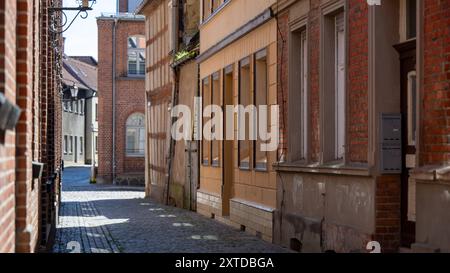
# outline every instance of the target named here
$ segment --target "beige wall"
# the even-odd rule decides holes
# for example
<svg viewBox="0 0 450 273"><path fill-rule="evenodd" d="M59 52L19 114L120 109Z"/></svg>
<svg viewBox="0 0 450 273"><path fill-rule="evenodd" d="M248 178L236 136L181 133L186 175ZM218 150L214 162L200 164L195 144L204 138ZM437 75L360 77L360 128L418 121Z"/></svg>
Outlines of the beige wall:
<svg viewBox="0 0 450 273"><path fill-rule="evenodd" d="M202 53L209 48L213 46L230 34L238 29L245 24L259 15L272 5L276 3L276 0L232 0L208 20L203 23L200 27L201 34L200 51Z"/></svg>
<svg viewBox="0 0 450 273"><path fill-rule="evenodd" d="M238 62L242 59L251 55L266 47L268 54L267 58L268 62L268 79L269 89L268 100L270 105L276 104L276 84L277 80L276 63L277 59L276 36L276 19L270 21L214 55L210 58L200 64L200 74L202 79L232 64L234 65L234 101L236 106L238 101ZM237 142L235 142L234 149L235 174L234 183L233 197L246 200L273 207L275 207L275 203L276 175L271 166L276 160L276 152L269 153L268 165L269 167L269 172L241 171L237 166L237 157L238 151ZM222 169L218 168L201 166L200 181L201 190L206 192L215 194L220 196L222 188Z"/></svg>
<svg viewBox="0 0 450 273"><path fill-rule="evenodd" d="M189 190L190 182L187 176L188 161L187 158L185 141L177 141L175 145L175 153L173 165L173 178L171 184L171 196L177 207L189 208ZM179 99L178 103L182 105L187 105L190 109L194 109L194 97L197 96L198 80L198 64L194 61L192 61L180 67L179 80L181 84L179 86ZM191 160L197 160L195 157ZM191 165L196 166L197 164Z"/></svg>

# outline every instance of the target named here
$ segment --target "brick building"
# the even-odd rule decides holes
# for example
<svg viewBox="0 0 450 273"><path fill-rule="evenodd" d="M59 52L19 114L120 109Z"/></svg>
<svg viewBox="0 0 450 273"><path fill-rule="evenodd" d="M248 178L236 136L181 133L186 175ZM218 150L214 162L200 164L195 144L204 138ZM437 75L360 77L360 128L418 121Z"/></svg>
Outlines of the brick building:
<svg viewBox="0 0 450 273"><path fill-rule="evenodd" d="M62 1L32 0L20 0L18 1L0 1L0 74L1 120L9 122L11 126L3 127L0 132L0 252L34 252L45 248L51 240L56 218L59 199L61 148L61 119L60 72L57 65L60 61L61 37L45 26L53 26L47 11L51 1L55 7ZM17 125L14 121L14 116L7 115L6 105L20 108L21 112ZM42 170L41 176L38 170Z"/></svg>
<svg viewBox="0 0 450 273"><path fill-rule="evenodd" d="M308 252L332 250L340 252L364 251L368 242L373 240L380 241L383 251L450 251L449 222L448 173L448 128L447 115L449 84L448 46L444 42L449 39L449 5L446 1L424 0L381 1L381 5L369 5L366 0L317 0L306 1L280 0L274 8L279 24L278 45L278 101L282 109L280 120L282 127L279 154L283 160L276 166L278 173L274 241L298 251Z"/></svg>
<svg viewBox="0 0 450 273"><path fill-rule="evenodd" d="M98 180L102 183L135 184L144 184L145 144L145 77L145 33L144 16L129 13L128 6L119 1L120 12L115 14L103 14L97 19L99 38L99 53L98 68L99 80L98 85L99 99L98 164Z"/></svg>

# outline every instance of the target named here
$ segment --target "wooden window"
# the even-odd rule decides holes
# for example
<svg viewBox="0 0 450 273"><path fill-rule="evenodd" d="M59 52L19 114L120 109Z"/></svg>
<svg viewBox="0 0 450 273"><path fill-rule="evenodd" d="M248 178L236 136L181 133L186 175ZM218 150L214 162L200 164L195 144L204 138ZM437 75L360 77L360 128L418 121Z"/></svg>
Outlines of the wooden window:
<svg viewBox="0 0 450 273"><path fill-rule="evenodd" d="M267 55L267 51L263 50L255 54L254 71L254 82L255 90L254 97L255 105L259 111L259 107L268 105L268 72ZM254 144L254 166L256 170L267 170L267 151L262 151L261 148L263 141L258 137ZM269 118L267 120L267 126L269 130Z"/></svg>
<svg viewBox="0 0 450 273"><path fill-rule="evenodd" d="M323 101L321 99L321 107L323 115L322 126L322 162L344 161L345 157L346 129L346 85L345 81L346 75L346 57L345 50L346 46L345 21L344 10L324 16L323 32L323 39L322 58L323 62L321 80Z"/></svg>
<svg viewBox="0 0 450 273"><path fill-rule="evenodd" d="M210 16L212 13L212 9L211 0L203 0L203 21L207 20Z"/></svg>
<svg viewBox="0 0 450 273"><path fill-rule="evenodd" d="M240 62L239 75L239 105L246 107L252 104L251 83L250 58L246 58ZM239 140L239 155L239 167L242 169L250 169L251 163L251 150L252 146L250 138L250 125L250 115L245 114L245 126L238 124L239 128L245 130L245 140Z"/></svg>
<svg viewBox="0 0 450 273"><path fill-rule="evenodd" d="M218 71L217 73L213 74L212 79L212 88L211 90L212 104L220 106L221 104L220 93L220 75ZM212 158L212 166L217 167L221 166L220 165L220 141L216 139L212 141L212 152L211 150ZM219 128L214 128L215 133L219 131ZM219 137L218 135L216 138Z"/></svg>
<svg viewBox="0 0 450 273"><path fill-rule="evenodd" d="M417 72L413 71L408 74L408 129L408 146L415 146L416 144L417 132L417 128L416 124L417 120L417 100L418 96L417 91L417 80L416 73Z"/></svg>
<svg viewBox="0 0 450 273"><path fill-rule="evenodd" d="M203 109L208 106L211 105L211 90L210 77L208 77L203 80L202 85L202 91ZM206 166L210 165L211 163L210 154L211 156L211 141L207 140L208 139L203 138L202 145L202 164ZM205 124L208 120L208 119L204 117L203 120L203 124Z"/></svg>
<svg viewBox="0 0 450 273"><path fill-rule="evenodd" d="M307 35L306 28L304 28L291 32L291 45L290 58L289 80L290 84L289 93L289 128L291 128L289 134L289 161L303 161L307 160L308 148L308 121L309 117L308 113L309 109L308 96L308 56Z"/></svg>
<svg viewBox="0 0 450 273"><path fill-rule="evenodd" d="M222 4L222 0L212 0L212 10L213 12L217 11L217 10L220 6Z"/></svg>

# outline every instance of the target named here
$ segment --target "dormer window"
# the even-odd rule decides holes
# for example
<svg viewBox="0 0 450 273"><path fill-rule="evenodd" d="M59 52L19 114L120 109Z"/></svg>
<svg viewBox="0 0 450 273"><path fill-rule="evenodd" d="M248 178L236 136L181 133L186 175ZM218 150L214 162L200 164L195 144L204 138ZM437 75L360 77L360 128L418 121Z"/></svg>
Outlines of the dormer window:
<svg viewBox="0 0 450 273"><path fill-rule="evenodd" d="M145 38L140 36L134 36L128 38L128 76L145 76L145 58L146 60L145 51Z"/></svg>

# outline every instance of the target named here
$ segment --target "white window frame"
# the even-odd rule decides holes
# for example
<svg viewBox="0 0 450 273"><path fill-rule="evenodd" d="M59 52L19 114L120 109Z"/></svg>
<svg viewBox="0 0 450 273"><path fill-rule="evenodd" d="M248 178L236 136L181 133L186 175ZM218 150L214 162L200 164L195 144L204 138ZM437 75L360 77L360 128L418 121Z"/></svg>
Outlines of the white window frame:
<svg viewBox="0 0 450 273"><path fill-rule="evenodd" d="M64 154L67 154L68 152L68 136L66 135L64 135L64 146L63 144L64 150Z"/></svg>
<svg viewBox="0 0 450 273"><path fill-rule="evenodd" d="M138 43L137 42L137 47L135 48L130 47L130 39L136 38L137 39L146 39L142 36L136 35L137 36L132 36L128 37L127 44L128 51L127 56L127 66L128 76L135 77L144 77L145 75L146 61L146 49L145 47L141 48L138 47ZM135 65L136 73L131 73L130 64L131 66L130 61L133 57L134 54L134 60L136 63ZM143 60L139 60L141 55L143 55ZM140 66L143 65L143 68Z"/></svg>
<svg viewBox="0 0 450 273"><path fill-rule="evenodd" d="M146 135L145 126L145 117L143 114L139 113L135 113L131 115L130 115L128 119L127 118L126 129L126 136L125 143L126 147L125 148L127 157L144 157L145 155L145 133ZM134 132L134 147L131 152L131 147L128 146L128 140L129 134L130 132ZM131 119L138 116L142 119L142 123L138 125L129 123L133 120Z"/></svg>
<svg viewBox="0 0 450 273"><path fill-rule="evenodd" d="M309 101L308 92L308 51L307 30L305 29L301 31L300 37L301 49L300 47L301 57L300 64L301 68L301 72L300 103L301 107L300 126L300 144L301 142L300 152L301 160L307 160L308 150L308 115L309 107L308 99Z"/></svg>
<svg viewBox="0 0 450 273"><path fill-rule="evenodd" d="M346 85L345 81L346 77L346 41L345 20L345 16L344 12L341 12L334 17L335 21L335 107L335 160L344 160L345 154L346 132Z"/></svg>

